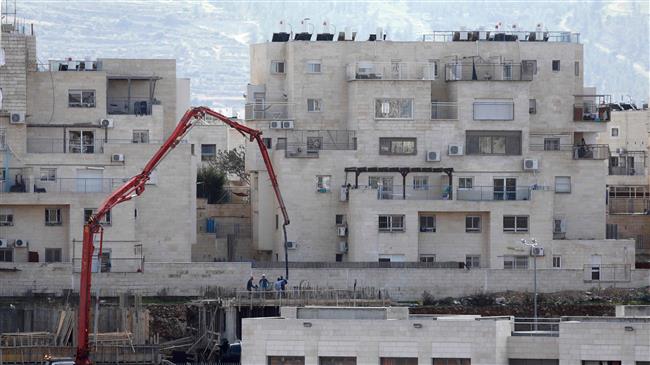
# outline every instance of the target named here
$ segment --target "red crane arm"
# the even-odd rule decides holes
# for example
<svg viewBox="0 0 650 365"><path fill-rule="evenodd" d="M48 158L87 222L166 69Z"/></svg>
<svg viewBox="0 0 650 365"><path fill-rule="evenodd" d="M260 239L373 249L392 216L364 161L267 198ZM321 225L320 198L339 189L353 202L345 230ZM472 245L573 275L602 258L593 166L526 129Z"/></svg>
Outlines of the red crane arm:
<svg viewBox="0 0 650 365"><path fill-rule="evenodd" d="M81 264L80 287L80 301L78 319L76 365L91 365L89 354L89 319L90 315L92 258L95 247L94 242L95 235L102 232L101 219L116 205L140 195L144 192L146 183L150 178L150 174L172 149L174 149L193 126L196 121L202 119L207 115L214 117L243 134L249 135L250 142L256 141L268 172L284 220L283 227L285 243L285 260L287 255L286 246L287 236L286 227L289 223L289 217L278 185L277 178L266 147L261 137L262 132L236 122L221 114L206 107L196 107L188 110L183 116L174 130L148 162L140 173L131 178L106 198L84 226ZM102 244L100 239L100 250Z"/></svg>

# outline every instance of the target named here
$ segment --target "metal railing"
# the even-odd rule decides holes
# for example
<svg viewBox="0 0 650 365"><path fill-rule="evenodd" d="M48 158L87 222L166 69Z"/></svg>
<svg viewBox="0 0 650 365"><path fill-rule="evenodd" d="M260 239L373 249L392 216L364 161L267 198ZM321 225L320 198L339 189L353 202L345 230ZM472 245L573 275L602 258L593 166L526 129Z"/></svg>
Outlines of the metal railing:
<svg viewBox="0 0 650 365"><path fill-rule="evenodd" d="M123 184L127 178L57 178L54 180L46 180L34 179L34 193L61 193L65 192L76 193L107 193L112 191Z"/></svg>
<svg viewBox="0 0 650 365"><path fill-rule="evenodd" d="M576 43L580 43L580 33L576 33L561 31L519 31L491 30L479 29L477 30L441 31L436 31L422 35L422 41L441 42L466 41L509 41L532 42L551 42Z"/></svg>
<svg viewBox="0 0 650 365"><path fill-rule="evenodd" d="M431 62L382 62L362 61L346 65L346 72L347 80L435 80L439 79L438 70L438 64Z"/></svg>
<svg viewBox="0 0 650 365"><path fill-rule="evenodd" d="M46 65L42 65L47 67L46 69L50 71L96 71L101 70L101 62L89 60L49 60L49 63Z"/></svg>
<svg viewBox="0 0 650 365"><path fill-rule="evenodd" d="M609 214L650 214L650 198L618 197L608 197L608 210Z"/></svg>
<svg viewBox="0 0 650 365"><path fill-rule="evenodd" d="M609 158L610 154L609 146L605 144L590 144L586 145L579 145L573 147L573 159L576 160L580 159L589 160L605 160Z"/></svg>
<svg viewBox="0 0 650 365"><path fill-rule="evenodd" d="M585 264L583 268L583 274L584 272L583 280L586 282L629 282L631 279L631 265L627 264L607 264L593 265Z"/></svg>
<svg viewBox="0 0 650 365"><path fill-rule="evenodd" d="M645 170L646 166L646 151L629 151L621 152L619 148L617 155L611 156L609 162L609 175L636 176L642 176L646 174ZM612 166L613 162L617 164L617 166Z"/></svg>
<svg viewBox="0 0 650 365"><path fill-rule="evenodd" d="M559 329L561 318L522 318L516 317L514 320L514 325L512 333L512 336L548 336L555 337L559 336Z"/></svg>
<svg viewBox="0 0 650 365"><path fill-rule="evenodd" d="M94 139L92 143L87 144L83 144L72 142L68 139L56 138L51 138L29 137L27 140L27 153L70 153L87 154L104 153L104 145L109 144L160 144L161 140L150 140L143 142L139 140L127 139L107 139L98 138Z"/></svg>
<svg viewBox="0 0 650 365"><path fill-rule="evenodd" d="M294 104L285 102L266 102L262 103L247 103L245 106L245 120L285 120L289 119L290 120L293 114ZM306 104L305 109L306 111Z"/></svg>
<svg viewBox="0 0 650 365"><path fill-rule="evenodd" d="M155 100L148 97L107 97L107 114L112 115L151 115L152 111L152 105L158 102Z"/></svg>
<svg viewBox="0 0 650 365"><path fill-rule="evenodd" d="M418 186L408 185L406 186L391 186L393 187L379 186L377 189L377 199L380 200L449 200L451 189L449 185L422 185Z"/></svg>
<svg viewBox="0 0 650 365"><path fill-rule="evenodd" d="M341 306L354 306L371 303L382 306L393 303L387 290L372 288L344 289L321 289L303 288L295 287L291 288L287 286L284 290L275 290L272 276L269 279L269 289L265 290L258 288L252 291L242 290L238 290L235 292L237 305L247 305L251 304L262 305L266 303L274 305L318 305Z"/></svg>
<svg viewBox="0 0 650 365"><path fill-rule="evenodd" d="M445 65L445 81L533 81L533 67L526 67L521 63L449 63Z"/></svg>
<svg viewBox="0 0 650 365"><path fill-rule="evenodd" d="M455 102L431 102L431 120L458 120L458 104Z"/></svg>
<svg viewBox="0 0 650 365"><path fill-rule="evenodd" d="M456 200L471 201L525 201L531 199L531 188L527 186L522 186L502 188L496 188L493 186L475 186L469 189L465 188L457 188L455 198Z"/></svg>
<svg viewBox="0 0 650 365"><path fill-rule="evenodd" d="M285 150L285 157L308 157L315 158L319 156L319 152L323 150L356 150L357 146L355 132L346 130L294 130L285 132L285 138L279 138L275 148L279 150Z"/></svg>
<svg viewBox="0 0 650 365"><path fill-rule="evenodd" d="M582 103L575 103L573 109L574 121L606 122L609 122L611 119L611 107L607 104L599 104L592 102L584 102Z"/></svg>

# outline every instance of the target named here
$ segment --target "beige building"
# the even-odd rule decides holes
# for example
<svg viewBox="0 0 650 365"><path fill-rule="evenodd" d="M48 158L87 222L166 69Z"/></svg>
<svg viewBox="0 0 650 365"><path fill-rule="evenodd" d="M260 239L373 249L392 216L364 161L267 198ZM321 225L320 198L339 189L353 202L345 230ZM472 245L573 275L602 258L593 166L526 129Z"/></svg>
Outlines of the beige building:
<svg viewBox="0 0 650 365"><path fill-rule="evenodd" d="M177 124L177 84L175 60L145 59L50 60L46 65L36 63L36 38L3 24L2 45L7 61L0 68L0 79L3 96L0 117L0 159L2 166L2 180L0 184L0 261L27 262L79 262L83 223L109 194L141 169ZM156 169L142 196L115 207L104 221L104 240L101 265L95 264L95 269L107 271L136 271L141 268L143 260L159 262L190 262L191 245L196 241L196 212L195 185L196 165L187 163L191 158L191 144L185 143L177 146Z"/></svg>
<svg viewBox="0 0 650 365"><path fill-rule="evenodd" d="M250 318L242 320L242 365L264 364L275 365L412 365L423 364L446 365L524 365L531 364L554 365L650 365L650 317L564 317L560 320L541 322L535 330L533 322L522 322L511 317L454 316L436 315L409 315L407 307L376 308L298 307L281 307L281 318Z"/></svg>
<svg viewBox="0 0 650 365"><path fill-rule="evenodd" d="M457 32L439 32L412 42L374 41L306 41L269 42L251 45L251 77L247 93L246 120L251 125L264 131L291 219L289 261L389 261L454 262L474 267L515 269L532 267L532 259L520 240L535 237L543 249L536 261L541 268L592 268L598 277L598 270L626 270L633 263L634 247L631 241L606 241L606 200L604 195L609 148L597 143L598 134L607 130L611 118L606 95L595 95L583 87L584 58L579 35L563 32ZM255 247L273 260L283 260L282 220L256 147L248 144L247 165L251 171L253 239Z"/></svg>

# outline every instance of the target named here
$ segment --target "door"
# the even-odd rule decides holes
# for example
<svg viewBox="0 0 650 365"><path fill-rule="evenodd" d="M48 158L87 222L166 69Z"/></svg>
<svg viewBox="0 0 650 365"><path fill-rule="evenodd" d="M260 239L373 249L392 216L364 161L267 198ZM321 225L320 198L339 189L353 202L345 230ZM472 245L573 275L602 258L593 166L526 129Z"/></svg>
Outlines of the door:
<svg viewBox="0 0 650 365"><path fill-rule="evenodd" d="M601 280L601 263L602 257L599 255L592 255L591 258L591 280L597 281Z"/></svg>
<svg viewBox="0 0 650 365"><path fill-rule="evenodd" d="M380 177L381 185L379 189L381 195L381 199L393 199L393 177Z"/></svg>
<svg viewBox="0 0 650 365"><path fill-rule="evenodd" d="M493 200L517 200L516 193L516 178L494 178L493 181Z"/></svg>
<svg viewBox="0 0 650 365"><path fill-rule="evenodd" d="M78 169L77 172L76 187L76 191L85 193L94 192L102 192L103 184L103 170L98 170Z"/></svg>

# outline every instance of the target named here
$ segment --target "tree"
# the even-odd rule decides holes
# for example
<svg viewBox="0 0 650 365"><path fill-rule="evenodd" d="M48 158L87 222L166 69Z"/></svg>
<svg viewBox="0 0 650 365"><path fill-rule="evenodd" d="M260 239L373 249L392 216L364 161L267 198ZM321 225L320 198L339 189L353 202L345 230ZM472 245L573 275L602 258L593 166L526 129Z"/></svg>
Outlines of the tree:
<svg viewBox="0 0 650 365"><path fill-rule="evenodd" d="M197 198L206 198L209 204L217 204L223 196L225 192L224 186L226 181L226 178L224 174L213 166L206 166L198 169L197 174Z"/></svg>
<svg viewBox="0 0 650 365"><path fill-rule="evenodd" d="M245 150L244 146L240 146L232 150L218 151L216 157L209 162L210 166L227 175L234 175L240 178L244 183L249 184L249 175L245 169Z"/></svg>

